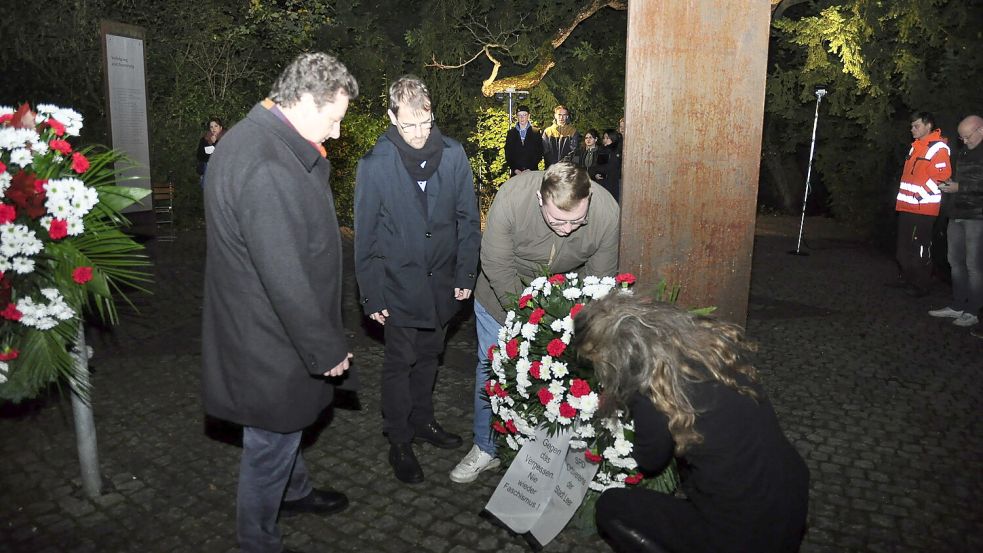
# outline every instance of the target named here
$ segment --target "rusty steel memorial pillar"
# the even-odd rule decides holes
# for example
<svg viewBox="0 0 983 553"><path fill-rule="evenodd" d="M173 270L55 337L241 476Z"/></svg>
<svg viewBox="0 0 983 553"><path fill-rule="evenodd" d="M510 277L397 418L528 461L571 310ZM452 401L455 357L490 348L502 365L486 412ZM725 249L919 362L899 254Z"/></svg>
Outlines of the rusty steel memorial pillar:
<svg viewBox="0 0 983 553"><path fill-rule="evenodd" d="M620 268L640 276L639 293L661 278L684 285L678 302L684 306L716 305L720 317L742 324L746 321L760 156L770 18L769 1L695 0L651 1L632 0L628 7L626 107L626 136L624 140Z"/></svg>

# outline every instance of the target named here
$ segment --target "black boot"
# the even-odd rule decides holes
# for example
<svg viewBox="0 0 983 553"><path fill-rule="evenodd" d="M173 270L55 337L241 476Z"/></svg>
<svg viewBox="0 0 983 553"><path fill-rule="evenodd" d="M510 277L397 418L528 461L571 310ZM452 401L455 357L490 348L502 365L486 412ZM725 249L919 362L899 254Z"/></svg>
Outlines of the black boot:
<svg viewBox="0 0 983 553"><path fill-rule="evenodd" d="M664 549L653 541L636 530L625 525L620 520L609 520L604 527L604 533L609 541L614 545L616 550L621 553L669 553Z"/></svg>
<svg viewBox="0 0 983 553"><path fill-rule="evenodd" d="M414 484L424 482L424 475L421 467L413 451L410 443L394 444L390 445L389 458L389 462L393 469L397 479L405 483Z"/></svg>
<svg viewBox="0 0 983 553"><path fill-rule="evenodd" d="M446 449L455 449L461 446L463 442L461 436L445 431L435 420L427 425L416 429L413 439L427 442L439 448Z"/></svg>

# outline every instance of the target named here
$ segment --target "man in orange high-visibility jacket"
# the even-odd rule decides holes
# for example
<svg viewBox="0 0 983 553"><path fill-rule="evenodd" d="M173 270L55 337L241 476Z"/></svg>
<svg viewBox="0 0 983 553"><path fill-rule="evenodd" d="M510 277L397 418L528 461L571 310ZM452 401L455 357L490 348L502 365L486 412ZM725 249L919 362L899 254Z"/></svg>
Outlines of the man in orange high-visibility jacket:
<svg viewBox="0 0 983 553"><path fill-rule="evenodd" d="M930 254L932 229L940 208L941 198L940 183L949 179L951 175L950 150L939 129L935 128L934 116L926 112L917 112L911 116L911 132L914 140L905 162L896 203L896 211L898 212L896 258L901 270L901 277L909 286L908 295L918 297L927 295L931 276L931 263Z"/></svg>

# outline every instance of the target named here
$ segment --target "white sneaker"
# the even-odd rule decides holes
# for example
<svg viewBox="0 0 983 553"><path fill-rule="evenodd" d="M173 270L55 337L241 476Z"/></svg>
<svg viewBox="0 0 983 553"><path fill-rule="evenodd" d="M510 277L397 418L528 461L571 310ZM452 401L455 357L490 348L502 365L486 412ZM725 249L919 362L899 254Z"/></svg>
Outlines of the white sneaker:
<svg viewBox="0 0 983 553"><path fill-rule="evenodd" d="M933 317L948 318L958 318L962 316L964 312L962 311L955 310L947 306L941 309L933 310L929 311L928 314Z"/></svg>
<svg viewBox="0 0 983 553"><path fill-rule="evenodd" d="M962 327L967 327L975 325L980 321L977 316L970 313L964 313L953 321L954 325Z"/></svg>
<svg viewBox="0 0 983 553"><path fill-rule="evenodd" d="M475 481L481 472L492 469L497 468L501 463L499 458L493 457L479 449L478 445L474 445L466 456L460 461L450 473L450 479L457 483L469 483Z"/></svg>

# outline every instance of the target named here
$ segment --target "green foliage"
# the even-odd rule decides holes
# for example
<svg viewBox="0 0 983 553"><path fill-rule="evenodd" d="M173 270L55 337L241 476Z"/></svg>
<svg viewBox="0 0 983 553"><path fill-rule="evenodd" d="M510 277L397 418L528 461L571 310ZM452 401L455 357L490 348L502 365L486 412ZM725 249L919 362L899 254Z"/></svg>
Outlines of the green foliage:
<svg viewBox="0 0 983 553"><path fill-rule="evenodd" d="M907 115L916 110L934 111L945 135L952 137L958 119L978 109L983 97L976 82L975 53L980 43L983 12L964 3L947 0L843 0L812 2L796 12L800 17L774 22L767 89L764 155L777 153L783 155L807 152L816 99L813 90L816 85L826 85L831 93L823 99L813 175L829 189L831 212L865 230L884 226L883 217L892 212L902 158L910 142Z"/></svg>
<svg viewBox="0 0 983 553"><path fill-rule="evenodd" d="M496 192L500 185L509 178L508 170L505 164L504 146L506 134L510 127L509 116L505 109L495 106L476 110L477 122L467 139L474 153L469 157L477 186L483 191L488 189Z"/></svg>

